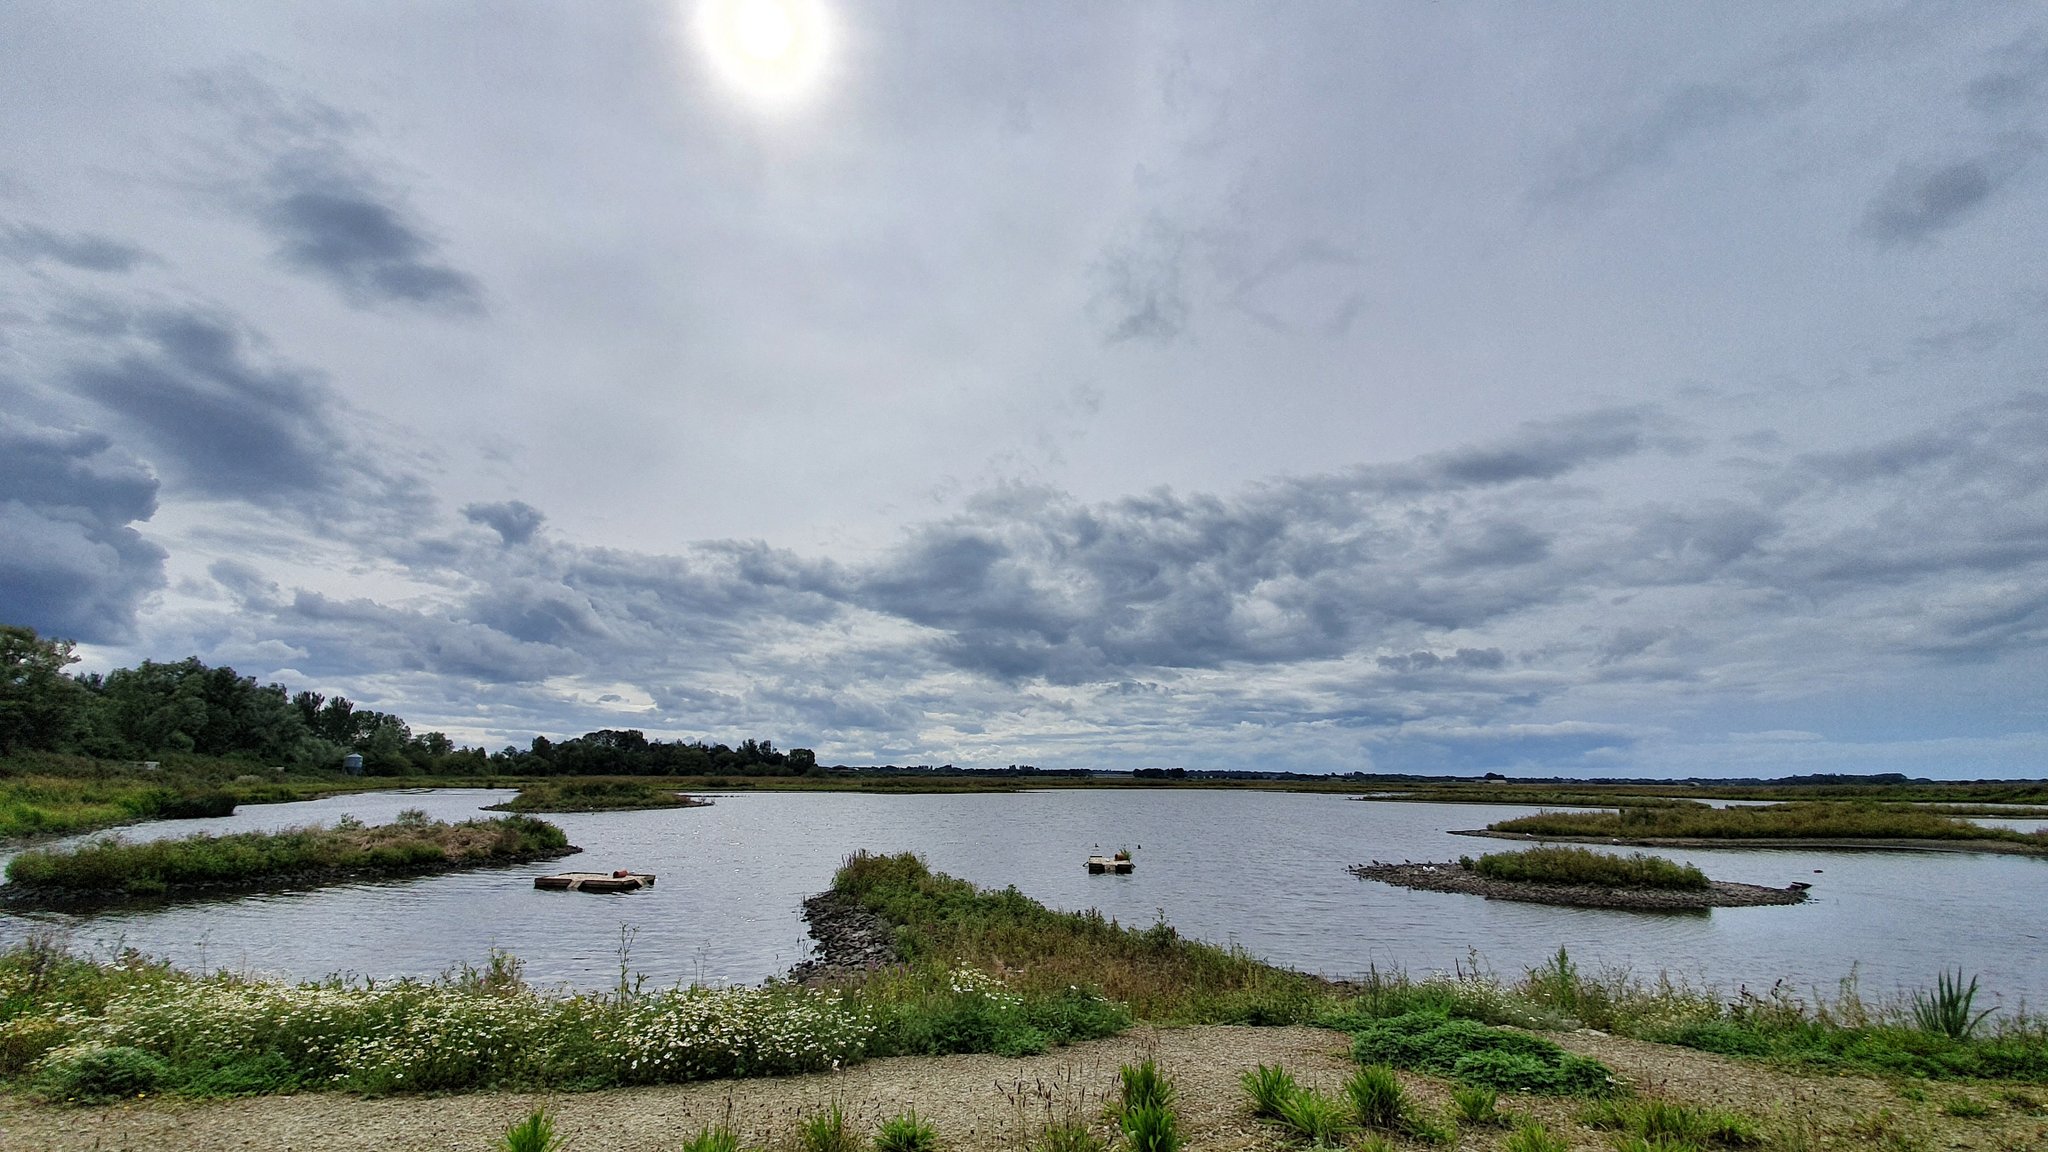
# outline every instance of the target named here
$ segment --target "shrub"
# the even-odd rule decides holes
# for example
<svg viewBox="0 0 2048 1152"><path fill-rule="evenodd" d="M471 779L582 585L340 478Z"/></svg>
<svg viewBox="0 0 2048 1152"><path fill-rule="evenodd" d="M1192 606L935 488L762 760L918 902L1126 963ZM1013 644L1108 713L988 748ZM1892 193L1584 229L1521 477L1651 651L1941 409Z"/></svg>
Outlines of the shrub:
<svg viewBox="0 0 2048 1152"><path fill-rule="evenodd" d="M913 1109L887 1120L879 1127L873 1143L874 1152L938 1152L937 1134L931 1126L921 1121Z"/></svg>
<svg viewBox="0 0 2048 1152"><path fill-rule="evenodd" d="M1254 1069L1243 1073L1239 1081L1252 1101L1254 1117L1270 1119L1279 1118L1283 1104L1299 1090L1292 1076L1278 1065L1270 1067L1261 1063Z"/></svg>
<svg viewBox="0 0 2048 1152"><path fill-rule="evenodd" d="M554 1120L544 1107L537 1107L525 1117L509 1125L501 1137L498 1146L499 1152L556 1152L566 1146L566 1139L558 1134Z"/></svg>
<svg viewBox="0 0 2048 1152"><path fill-rule="evenodd" d="M1354 1031L1353 1054L1360 1063L1378 1063L1451 1077L1465 1084L1550 1095L1597 1095L1612 1090L1612 1072L1598 1062L1574 1055L1541 1038L1429 1013L1412 1013L1369 1023Z"/></svg>
<svg viewBox="0 0 2048 1152"><path fill-rule="evenodd" d="M169 1077L169 1069L161 1059L151 1053L129 1046L110 1046L58 1051L46 1059L36 1082L37 1090L47 1098L80 1103L93 1103L138 1096L158 1090Z"/></svg>
<svg viewBox="0 0 2048 1152"><path fill-rule="evenodd" d="M1377 1128L1391 1128L1396 1127L1409 1109L1409 1100L1393 1069L1383 1064L1362 1066L1346 1081L1343 1090L1355 1121L1360 1127Z"/></svg>

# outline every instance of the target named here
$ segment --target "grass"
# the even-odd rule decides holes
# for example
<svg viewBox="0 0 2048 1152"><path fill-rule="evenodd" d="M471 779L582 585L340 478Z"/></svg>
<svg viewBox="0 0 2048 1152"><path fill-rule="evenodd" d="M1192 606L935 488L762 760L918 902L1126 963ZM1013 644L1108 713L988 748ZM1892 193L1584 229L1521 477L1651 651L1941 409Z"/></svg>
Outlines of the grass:
<svg viewBox="0 0 2048 1152"><path fill-rule="evenodd" d="M1252 1102L1254 1116L1263 1119L1279 1119L1284 1104L1299 1091L1299 1086L1291 1075L1278 1065L1270 1067L1262 1063L1253 1070L1245 1072L1239 1080Z"/></svg>
<svg viewBox="0 0 2048 1152"><path fill-rule="evenodd" d="M1391 1067L1382 1064L1362 1065L1344 1084L1343 1091L1356 1125L1365 1128L1396 1128L1411 1109L1411 1102Z"/></svg>
<svg viewBox="0 0 2048 1152"><path fill-rule="evenodd" d="M939 1144L935 1130L917 1116L916 1111L912 1109L887 1120L880 1125L873 1140L873 1152L938 1152Z"/></svg>
<svg viewBox="0 0 2048 1152"><path fill-rule="evenodd" d="M832 885L895 927L897 951L910 963L933 962L1011 972L1009 987L1026 995L1054 995L1070 987L1095 989L1140 1019L1169 1024L1217 1023L1282 1024L1313 1020L1331 999L1327 983L1315 977L1275 968L1241 951L1184 939L1164 921L1142 929L1127 928L1097 913L1056 913L1012 888L990 891L932 872L914 855L859 855L848 858Z"/></svg>
<svg viewBox="0 0 2048 1152"><path fill-rule="evenodd" d="M428 820L415 809L391 824L371 827L345 825L214 836L207 835L133 843L109 836L75 848L31 850L17 855L7 866L10 899L27 902L92 901L172 896L213 889L303 882L324 877L402 874L530 860L574 852L559 827L521 815L452 824Z"/></svg>
<svg viewBox="0 0 2048 1152"><path fill-rule="evenodd" d="M1640 853L1623 856L1574 847L1541 847L1515 852L1486 854L1476 859L1461 856L1460 865L1489 879L1520 883L1584 885L1613 889L1638 888L1677 890L1704 890L1710 885L1707 877L1698 867Z"/></svg>
<svg viewBox="0 0 2048 1152"><path fill-rule="evenodd" d="M498 1144L498 1152L556 1152L566 1147L566 1139L558 1134L554 1120L545 1107L538 1107L524 1117L508 1126Z"/></svg>
<svg viewBox="0 0 2048 1152"><path fill-rule="evenodd" d="M1743 1148L1761 1145L1765 1141L1758 1123L1748 1117L1722 1109L1697 1107L1654 1097L1601 1100L1587 1106L1579 1115L1580 1122L1591 1128L1612 1131L1649 1142L1695 1146L1714 1145L1727 1148Z"/></svg>
<svg viewBox="0 0 2048 1152"><path fill-rule="evenodd" d="M1148 1059L1141 1063L1123 1065L1119 1070L1119 1092L1110 1109L1128 1152L1178 1152L1183 1142L1179 1133L1177 1116L1174 1109L1176 1090L1154 1060Z"/></svg>
<svg viewBox="0 0 2048 1152"><path fill-rule="evenodd" d="M1972 1006L1978 990L1978 980L1973 976L1966 987L1962 982L1962 974L1959 968L1953 977L1946 971L1939 973L1935 992L1915 991L1912 1002L1912 1014L1915 1023L1922 1031L1954 1040L1965 1040L1972 1036L1985 1017L1991 1014L1988 1009L1972 1013Z"/></svg>
<svg viewBox="0 0 2048 1152"><path fill-rule="evenodd" d="M1993 842L2048 853L2048 834L1981 826L1959 818L1901 804L1866 802L1796 802L1750 807L1714 808L1701 806L1624 807L1614 811L1557 813L1548 812L1488 824L1489 831L1561 838L1581 837L1617 839L1634 842L1680 839L1831 840L1897 840Z"/></svg>
<svg viewBox="0 0 2048 1152"><path fill-rule="evenodd" d="M823 1111L811 1114L800 1123L797 1135L797 1146L800 1152L862 1152L862 1141L848 1123L843 1106L836 1099Z"/></svg>
<svg viewBox="0 0 2048 1152"><path fill-rule="evenodd" d="M570 813L656 809L703 806L710 802L696 799L677 791L673 781L641 778L560 778L526 783L512 800L490 807L494 810L529 813Z"/></svg>

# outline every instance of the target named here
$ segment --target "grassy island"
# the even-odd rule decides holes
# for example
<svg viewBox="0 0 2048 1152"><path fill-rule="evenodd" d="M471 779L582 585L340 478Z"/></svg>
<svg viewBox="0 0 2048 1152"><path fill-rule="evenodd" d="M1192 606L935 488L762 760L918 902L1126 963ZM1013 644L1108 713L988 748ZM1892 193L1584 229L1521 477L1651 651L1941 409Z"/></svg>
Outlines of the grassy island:
<svg viewBox="0 0 2048 1152"><path fill-rule="evenodd" d="M197 836L135 843L108 836L71 849L28 850L7 865L8 886L0 890L0 899L14 905L61 905L197 895L275 886L298 886L355 879L408 875L554 858L577 851L555 825L520 815L450 824L431 820L411 809L390 825L368 826L346 818L333 828L317 826L280 831Z"/></svg>
<svg viewBox="0 0 2048 1152"><path fill-rule="evenodd" d="M1477 858L1461 857L1460 866L1485 878L1511 882L1586 885L1607 888L1643 888L1702 891L1710 885L1707 877L1698 867L1636 852L1626 857L1580 848L1543 847L1523 851L1487 854Z"/></svg>
<svg viewBox="0 0 2048 1152"><path fill-rule="evenodd" d="M1613 811L1544 813L1492 823L1482 833L1526 838L1597 840L1622 844L1669 845L1728 843L1794 844L1799 843L1873 847L1950 847L1982 850L2048 854L2048 831L2027 832L1979 825L1958 817L1900 804L1833 802L1795 802L1751 807L1624 807Z"/></svg>
<svg viewBox="0 0 2048 1152"><path fill-rule="evenodd" d="M491 806L492 810L532 813L575 813L708 806L710 801L692 797L676 790L673 783L642 778L581 778L537 781L523 785L515 798L502 804Z"/></svg>

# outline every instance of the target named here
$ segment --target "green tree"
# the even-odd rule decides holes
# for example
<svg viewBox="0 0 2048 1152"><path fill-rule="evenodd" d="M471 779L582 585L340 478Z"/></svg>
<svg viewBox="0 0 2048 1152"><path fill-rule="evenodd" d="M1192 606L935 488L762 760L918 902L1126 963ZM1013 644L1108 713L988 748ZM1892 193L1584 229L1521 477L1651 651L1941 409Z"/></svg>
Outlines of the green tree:
<svg viewBox="0 0 2048 1152"><path fill-rule="evenodd" d="M84 724L91 701L82 686L63 671L77 660L71 641L40 638L32 628L0 625L0 756L28 750L66 750Z"/></svg>

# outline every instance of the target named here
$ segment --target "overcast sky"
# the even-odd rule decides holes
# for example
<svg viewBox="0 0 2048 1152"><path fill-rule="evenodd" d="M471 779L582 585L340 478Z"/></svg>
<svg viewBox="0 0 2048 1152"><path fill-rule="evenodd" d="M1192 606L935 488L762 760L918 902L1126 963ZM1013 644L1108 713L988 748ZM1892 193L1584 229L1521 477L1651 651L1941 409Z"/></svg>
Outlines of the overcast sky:
<svg viewBox="0 0 2048 1152"><path fill-rule="evenodd" d="M825 0L813 71L771 92L731 68L693 3L25 3L0 10L0 619L78 640L91 668L187 656L350 698L490 747L604 727L815 748L823 761L1658 775L1881 771L1960 777L2048 773L2048 17L2038 5L861 3Z"/></svg>

